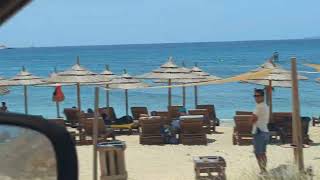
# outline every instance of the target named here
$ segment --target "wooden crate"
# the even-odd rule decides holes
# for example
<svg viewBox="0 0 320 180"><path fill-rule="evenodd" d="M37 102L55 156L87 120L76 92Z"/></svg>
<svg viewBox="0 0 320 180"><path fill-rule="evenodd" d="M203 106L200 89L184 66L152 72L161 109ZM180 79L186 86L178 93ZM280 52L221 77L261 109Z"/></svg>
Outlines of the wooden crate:
<svg viewBox="0 0 320 180"><path fill-rule="evenodd" d="M199 156L201 157L196 157L193 159L194 163L195 173L196 174L195 178L196 180L207 179L214 180L212 179L225 180L226 178L225 172L226 164L225 159L219 156Z"/></svg>
<svg viewBox="0 0 320 180"><path fill-rule="evenodd" d="M126 147L125 146L124 142L119 142L119 141L113 144L113 142L107 143L102 143L105 145L99 144L97 147L97 151L99 152L100 166L101 172L100 179L103 180L127 180L127 173L125 165L125 157L124 152Z"/></svg>

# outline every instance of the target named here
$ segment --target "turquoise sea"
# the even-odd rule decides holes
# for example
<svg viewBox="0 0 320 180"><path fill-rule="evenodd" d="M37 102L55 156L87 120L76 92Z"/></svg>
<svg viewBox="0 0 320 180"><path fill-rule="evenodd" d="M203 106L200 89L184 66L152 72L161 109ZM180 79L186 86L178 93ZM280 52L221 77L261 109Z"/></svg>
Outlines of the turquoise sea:
<svg viewBox="0 0 320 180"><path fill-rule="evenodd" d="M104 70L105 64L108 64L113 72L118 74L122 73L124 68L132 75L137 75L151 71L167 61L168 56L173 56L177 64L181 65L183 60L188 67L194 66L195 61L205 71L217 76L228 77L240 74L256 68L263 63L276 51L279 53L279 64L288 69L290 65L290 57L295 56L298 60L298 68L301 74L307 76L309 80L300 82L301 114L307 116L320 116L320 84L315 82L316 78L320 77L319 73L306 73L314 70L301 64L306 63L320 63L320 40L280 40L276 41L259 41L225 42L159 44L129 45L91 46L63 47L44 47L22 48L0 50L0 77L12 77L20 71L22 66L35 75L45 77L52 73L55 66L60 71L70 68L76 61L76 57L80 55L80 64L92 71L99 72ZM229 83L220 85L200 86L199 91L199 104L215 104L218 117L224 119L232 119L236 110L251 110L255 107L252 95L253 88L260 86L240 83ZM51 101L53 88L47 87L29 87L29 114L40 114L48 118L54 118L56 114L55 103ZM146 90L129 90L129 106L147 106L149 110L165 110L167 105L167 89L150 89ZM9 111L24 112L23 87L10 87L10 94L0 97L0 101L7 101ZM276 88L273 95L274 111L291 111L291 88ZM117 90L110 93L111 103L119 117L125 114L124 91ZM81 89L82 109L93 108L94 100L94 86L83 86ZM65 101L61 103L61 111L66 107L76 106L76 88L72 86L62 86L66 97ZM173 104L182 104L181 88L174 88L173 93ZM189 87L187 91L187 108L194 108L193 88ZM100 106L105 106L105 93L101 89Z"/></svg>

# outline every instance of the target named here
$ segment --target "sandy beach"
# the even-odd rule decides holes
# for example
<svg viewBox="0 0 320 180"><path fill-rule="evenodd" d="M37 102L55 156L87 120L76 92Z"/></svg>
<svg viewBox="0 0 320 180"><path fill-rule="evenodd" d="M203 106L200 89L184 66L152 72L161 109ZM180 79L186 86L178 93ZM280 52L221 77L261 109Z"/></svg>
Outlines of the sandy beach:
<svg viewBox="0 0 320 180"><path fill-rule="evenodd" d="M128 147L125 152L126 158L126 166L128 173L128 179L133 180L149 180L153 179L160 180L187 180L195 179L194 174L193 156L215 155L224 157L227 163L226 173L229 180L238 179L256 179L257 175L259 171L254 154L252 152L253 147L249 145L242 146L232 145L232 127L223 126L217 128L217 131L223 133L208 135L207 137L210 143L206 146L167 145L162 146L154 145L139 145L139 135L122 135L117 137L117 139L125 141ZM314 142L310 147L304 149L305 167L312 166L316 177L313 179L320 179L320 127L311 127L309 131L310 137ZM284 165L292 164L293 160L293 149L280 146L280 144L270 144L267 149L268 163L268 171L271 172ZM92 146L77 146L79 165L79 174L80 180L87 180L92 178Z"/></svg>

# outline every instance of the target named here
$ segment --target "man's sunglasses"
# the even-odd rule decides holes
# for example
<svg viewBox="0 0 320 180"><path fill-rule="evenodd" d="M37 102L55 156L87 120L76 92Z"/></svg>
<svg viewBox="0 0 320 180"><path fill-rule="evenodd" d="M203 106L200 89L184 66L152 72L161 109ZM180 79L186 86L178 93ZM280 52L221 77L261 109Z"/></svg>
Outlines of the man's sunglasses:
<svg viewBox="0 0 320 180"><path fill-rule="evenodd" d="M264 95L255 95L252 97L259 97Z"/></svg>

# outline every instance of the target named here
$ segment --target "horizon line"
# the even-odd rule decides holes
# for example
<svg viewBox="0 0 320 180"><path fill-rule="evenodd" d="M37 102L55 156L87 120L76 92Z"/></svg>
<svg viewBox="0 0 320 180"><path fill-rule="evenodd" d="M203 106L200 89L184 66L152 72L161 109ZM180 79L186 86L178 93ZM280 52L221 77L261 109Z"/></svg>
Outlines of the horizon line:
<svg viewBox="0 0 320 180"><path fill-rule="evenodd" d="M142 45L155 45L174 44L188 44L207 43L215 43L234 42L246 42L265 41L276 41L295 40L319 40L320 38L294 38L290 39L265 39L247 40L233 40L215 41L209 41L187 42L189 41L183 42L163 42L145 43L136 43L120 44L122 43L116 44L92 44L82 45L84 44L76 45L57 45L47 46L43 46L17 47L11 47L5 46L8 48L48 48L67 47L77 47L96 46L123 46Z"/></svg>

